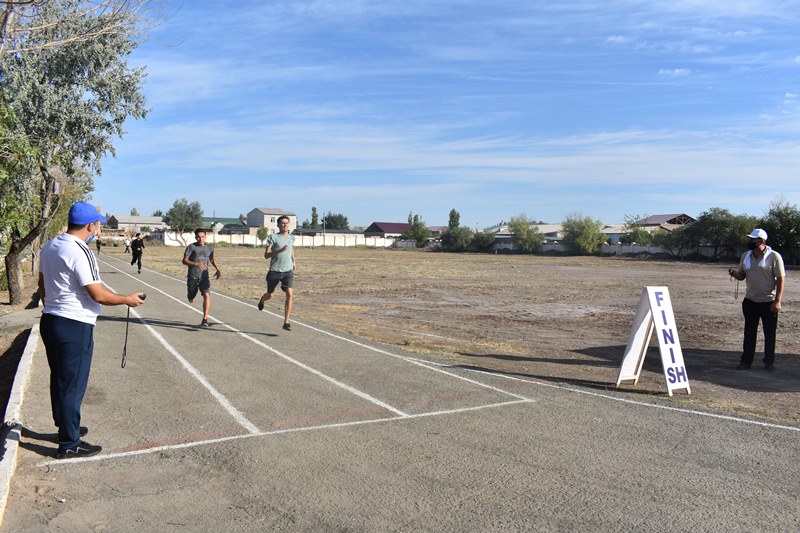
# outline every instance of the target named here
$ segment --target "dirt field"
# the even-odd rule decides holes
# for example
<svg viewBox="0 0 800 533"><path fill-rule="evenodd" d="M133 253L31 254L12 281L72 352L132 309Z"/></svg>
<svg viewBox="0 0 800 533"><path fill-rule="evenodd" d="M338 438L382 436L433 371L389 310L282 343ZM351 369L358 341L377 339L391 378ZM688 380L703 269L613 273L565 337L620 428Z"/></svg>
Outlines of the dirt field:
<svg viewBox="0 0 800 533"><path fill-rule="evenodd" d="M602 389L614 389L621 359L644 285L668 285L693 394L678 392L669 400L678 405L721 413L758 417L770 421L800 426L800 324L797 311L800 288L794 271L789 272L778 334L777 372L764 372L758 353L752 370L736 371L742 336L741 302L745 284L740 284L738 300L734 300L736 285L725 272L730 265L648 261L615 258L456 254L376 249L317 248L296 250L297 263L295 319L323 325L349 334L419 352L442 354L452 362L546 381ZM213 289L256 302L263 290L266 266L261 249L218 246L216 253L224 278L211 284ZM636 395L668 398L657 348L650 348L639 385L623 387ZM180 263L182 249L150 246L144 255L144 267L183 277L186 269ZM0 352L9 355L7 348L19 334L5 330L0 341ZM275 312L282 310L282 297L267 304ZM122 248L103 248L103 253L122 257ZM14 310L4 304L0 313Z"/></svg>

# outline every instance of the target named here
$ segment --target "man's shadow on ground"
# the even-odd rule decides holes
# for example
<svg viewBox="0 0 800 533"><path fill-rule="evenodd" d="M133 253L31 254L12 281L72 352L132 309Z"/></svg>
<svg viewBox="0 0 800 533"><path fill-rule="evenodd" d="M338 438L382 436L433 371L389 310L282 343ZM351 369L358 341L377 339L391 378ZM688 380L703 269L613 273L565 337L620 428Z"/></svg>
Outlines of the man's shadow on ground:
<svg viewBox="0 0 800 533"><path fill-rule="evenodd" d="M736 370L742 352L683 348L683 355L689 380L701 381L750 392L800 392L800 362L797 357L777 355L775 372L766 372L761 363L762 354L757 353L751 370ZM487 361L482 365L464 365L464 367L490 372L517 376L604 390L616 389L616 381L594 380L527 371L515 372L506 367L500 371L492 367L490 360L522 363L529 369L537 363L567 366L586 366L606 369L604 373L611 372L616 380L626 346L620 345L591 347L572 351L583 356L579 358L560 358L503 354L477 354L460 352L461 356ZM660 352L657 346L649 346L641 370L663 375ZM639 391L626 387L625 392L642 393L658 395L669 394L665 392Z"/></svg>
<svg viewBox="0 0 800 533"><path fill-rule="evenodd" d="M20 434L22 439L19 443L19 447L28 450L45 457L55 457L58 450L58 433L40 433L26 427L22 426ZM45 442L54 445L52 446L44 445L34 441Z"/></svg>
<svg viewBox="0 0 800 533"><path fill-rule="evenodd" d="M171 321L148 318L143 318L145 323L156 328L169 328L195 332L196 331L207 331L212 330L218 333L231 333L238 334L241 332L223 328L214 328L222 324L211 322L209 328L204 328L198 325L189 324L185 322ZM107 316L102 315L97 318L98 322L125 322L129 320L125 317ZM271 333L266 333L262 331L258 331L252 332L242 332L248 335L256 336L277 337L279 334ZM131 321L131 324L141 325L140 319L136 318Z"/></svg>

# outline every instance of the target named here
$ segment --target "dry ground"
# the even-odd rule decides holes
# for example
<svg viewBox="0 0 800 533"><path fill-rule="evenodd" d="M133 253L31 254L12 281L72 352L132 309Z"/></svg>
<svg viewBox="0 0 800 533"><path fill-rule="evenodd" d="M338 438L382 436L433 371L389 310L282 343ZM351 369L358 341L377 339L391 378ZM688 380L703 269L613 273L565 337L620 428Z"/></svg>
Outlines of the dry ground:
<svg viewBox="0 0 800 533"><path fill-rule="evenodd" d="M736 285L725 272L730 265L655 261L614 258L465 254L357 248L296 249L297 265L295 319L315 323L370 340L443 357L455 363L547 381L603 389L614 389L621 359L643 287L651 284L669 286L692 391L691 396L679 391L669 401L689 407L722 413L757 417L800 427L800 322L797 311L800 288L794 271L788 274L783 313L779 321L777 371L771 374L761 369L759 353L752 371L736 371L741 345L741 302L745 284L740 285L738 300L734 300ZM255 302L264 289L265 262L262 249L218 246L216 253L224 278L212 283L212 289ZM639 384L624 390L645 396L667 397L657 348L650 349ZM151 245L145 251L144 267L183 277L182 249ZM6 353L16 334L3 332L0 342L0 353ZM282 297L268 303L272 311L282 310ZM122 256L122 248L106 248L102 252ZM11 310L5 304L0 313Z"/></svg>

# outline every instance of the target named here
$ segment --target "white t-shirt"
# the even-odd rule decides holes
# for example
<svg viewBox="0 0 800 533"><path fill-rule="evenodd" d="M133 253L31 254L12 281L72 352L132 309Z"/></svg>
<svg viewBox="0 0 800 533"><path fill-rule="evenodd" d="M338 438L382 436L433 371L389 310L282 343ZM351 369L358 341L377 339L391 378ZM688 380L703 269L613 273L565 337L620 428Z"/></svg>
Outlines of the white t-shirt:
<svg viewBox="0 0 800 533"><path fill-rule="evenodd" d="M101 282L96 258L81 239L67 233L64 233L54 238L44 245L40 254L40 271L44 279L45 296L43 313L47 313L94 325L102 306L91 298L85 286Z"/></svg>

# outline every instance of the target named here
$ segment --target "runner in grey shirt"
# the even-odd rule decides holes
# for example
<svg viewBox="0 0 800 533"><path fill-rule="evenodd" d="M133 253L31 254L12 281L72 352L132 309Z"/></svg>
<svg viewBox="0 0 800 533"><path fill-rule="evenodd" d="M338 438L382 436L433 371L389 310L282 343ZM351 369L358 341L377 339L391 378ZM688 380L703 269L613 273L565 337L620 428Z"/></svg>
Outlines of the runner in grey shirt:
<svg viewBox="0 0 800 533"><path fill-rule="evenodd" d="M209 327L208 318L211 303L210 292L210 281L208 271L209 263L216 268L215 279L221 278L221 272L215 260L213 247L206 245L206 229L198 228L195 232L196 242L188 245L185 251L182 263L188 266L187 279L187 297L189 302L193 303L198 291L203 295L203 317L200 327Z"/></svg>
<svg viewBox="0 0 800 533"><path fill-rule="evenodd" d="M284 317L283 330L291 331L289 320L293 303L293 282L296 265L293 246L295 237L289 233L289 217L284 215L278 218L279 233L270 235L268 239L264 257L270 260L270 266L266 277L267 285L267 291L261 297L258 304L258 309L263 310L265 301L270 300L275 289L279 283L286 296L284 308Z"/></svg>

